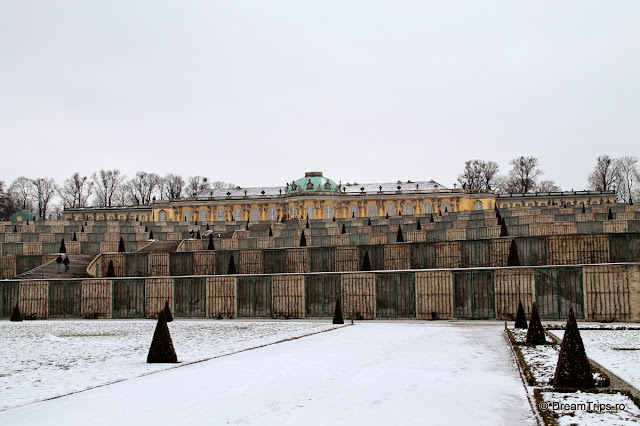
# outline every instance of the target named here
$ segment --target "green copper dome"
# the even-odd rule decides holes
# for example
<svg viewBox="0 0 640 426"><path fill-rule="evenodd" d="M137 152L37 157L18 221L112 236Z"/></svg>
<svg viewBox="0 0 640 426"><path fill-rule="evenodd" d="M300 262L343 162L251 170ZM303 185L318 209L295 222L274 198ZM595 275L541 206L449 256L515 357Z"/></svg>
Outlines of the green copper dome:
<svg viewBox="0 0 640 426"><path fill-rule="evenodd" d="M323 177L322 172L307 172L304 177L287 184L286 190L288 194L308 192L340 192L339 185L334 182L333 180Z"/></svg>

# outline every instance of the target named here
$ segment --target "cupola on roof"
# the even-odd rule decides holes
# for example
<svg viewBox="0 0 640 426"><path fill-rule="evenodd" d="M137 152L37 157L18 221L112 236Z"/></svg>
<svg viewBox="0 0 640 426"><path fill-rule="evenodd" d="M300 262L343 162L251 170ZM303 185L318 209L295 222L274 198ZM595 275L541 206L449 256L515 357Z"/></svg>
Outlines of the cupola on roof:
<svg viewBox="0 0 640 426"><path fill-rule="evenodd" d="M314 171L306 172L304 178L300 178L292 182L287 184L286 192L290 194L294 193L315 192L340 192L340 187L332 180L324 177L322 172Z"/></svg>

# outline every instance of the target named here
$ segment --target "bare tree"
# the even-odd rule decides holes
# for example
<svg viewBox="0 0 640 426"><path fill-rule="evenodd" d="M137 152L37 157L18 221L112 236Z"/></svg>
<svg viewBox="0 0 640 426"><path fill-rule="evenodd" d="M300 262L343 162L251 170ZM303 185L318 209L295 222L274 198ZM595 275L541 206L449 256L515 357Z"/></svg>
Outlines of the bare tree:
<svg viewBox="0 0 640 426"><path fill-rule="evenodd" d="M9 219L11 215L18 211L18 206L14 202L14 201L6 191L5 193L4 182L0 180L0 220L4 221Z"/></svg>
<svg viewBox="0 0 640 426"><path fill-rule="evenodd" d="M542 180L537 184L536 191L543 192L560 192L561 190L559 186L552 180Z"/></svg>
<svg viewBox="0 0 640 426"><path fill-rule="evenodd" d="M195 196L204 191L210 191L210 183L207 177L196 176L188 177L188 183L186 188L186 192L188 196Z"/></svg>
<svg viewBox="0 0 640 426"><path fill-rule="evenodd" d="M111 170L100 170L100 172L92 175L93 182L95 183L96 199L96 205L103 207L113 205L114 195L118 190L125 178L118 169Z"/></svg>
<svg viewBox="0 0 640 426"><path fill-rule="evenodd" d="M74 208L85 207L87 206L87 202L92 193L94 182L89 180L88 176L80 176L78 172L76 172L69 178L64 181L62 186L59 191L59 193L63 201L63 206L66 208Z"/></svg>
<svg viewBox="0 0 640 426"><path fill-rule="evenodd" d="M223 181L216 181L211 184L211 188L214 189L232 189L237 187L237 185L232 183L228 183Z"/></svg>
<svg viewBox="0 0 640 426"><path fill-rule="evenodd" d="M609 191L614 189L618 183L620 178L619 167L619 162L606 155L597 157L597 165L589 175L588 178L589 187L594 190L599 191Z"/></svg>
<svg viewBox="0 0 640 426"><path fill-rule="evenodd" d="M527 157L521 156L521 157L511 160L510 163L512 167L504 183L503 188L505 192L514 193L527 193L536 189L538 177L542 175L542 171L537 169L538 161L537 157Z"/></svg>
<svg viewBox="0 0 640 426"><path fill-rule="evenodd" d="M20 209L25 210L33 210L32 189L32 181L24 176L21 176L14 180L9 189L9 193L12 198L14 202Z"/></svg>
<svg viewBox="0 0 640 426"><path fill-rule="evenodd" d="M185 187L185 181L181 176L172 174L167 174L163 179L163 186L162 195L168 199L177 199L182 197L183 188Z"/></svg>
<svg viewBox="0 0 640 426"><path fill-rule="evenodd" d="M149 205L153 196L160 188L162 180L156 173L137 172L135 177L128 182L127 191L132 204L137 205Z"/></svg>
<svg viewBox="0 0 640 426"><path fill-rule="evenodd" d="M32 180L32 195L36 203L39 217L45 219L47 218L49 206L58 189L53 179L49 178L37 178Z"/></svg>
<svg viewBox="0 0 640 426"><path fill-rule="evenodd" d="M637 199L635 184L640 180L640 170L638 166L638 158L629 156L626 156L616 160L619 173L619 177L618 196L622 202L630 202L634 197Z"/></svg>
<svg viewBox="0 0 640 426"><path fill-rule="evenodd" d="M488 190L495 186L498 168L498 164L492 161L487 162L475 159L477 160L470 160L465 162L465 168L463 174L458 176L458 181L463 187L463 188L471 191Z"/></svg>

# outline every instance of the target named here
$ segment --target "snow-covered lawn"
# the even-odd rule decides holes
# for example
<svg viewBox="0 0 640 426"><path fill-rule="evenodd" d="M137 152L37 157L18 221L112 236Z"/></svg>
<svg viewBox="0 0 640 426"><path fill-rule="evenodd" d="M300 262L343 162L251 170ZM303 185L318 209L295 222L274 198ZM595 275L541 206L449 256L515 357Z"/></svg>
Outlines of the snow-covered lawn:
<svg viewBox="0 0 640 426"><path fill-rule="evenodd" d="M19 323L0 321L0 410L151 373L175 367L171 364L146 364L146 358L156 324L155 320L49 320L45 321L26 321ZM180 320L168 323L179 361L188 363L334 328L328 320L299 322L279 321L252 321Z"/></svg>
<svg viewBox="0 0 640 426"><path fill-rule="evenodd" d="M618 393L612 394L606 394L602 393L594 394L579 392L572 393L542 392L544 403L541 404L543 410L552 412L560 426L581 425L637 425L640 418L640 410L631 399L624 395Z"/></svg>
<svg viewBox="0 0 640 426"><path fill-rule="evenodd" d="M218 424L365 425L414 424L534 425L535 421L501 324L494 322L446 322L394 321L390 322L361 322L331 331L168 370L63 397L0 412L0 424L40 425L45 424L75 425L154 424ZM178 322L170 324L179 357L185 359L196 355L185 347L187 339L197 339L201 347L222 345L216 339L198 339L202 332L194 332L191 337L179 338ZM319 325L302 321L281 321L266 325L272 329L263 331L281 336L281 327ZM218 335L215 327L243 325L237 322L202 321L211 324L210 334ZM145 355L153 326L149 326L147 337L139 355ZM128 362L143 368L144 359L137 358ZM31 384L27 383L20 390L28 393ZM86 346L94 346L87 337L82 339ZM91 368L101 369L100 361ZM255 323L244 323L251 329ZM192 320L184 324L199 324Z"/></svg>
<svg viewBox="0 0 640 426"><path fill-rule="evenodd" d="M581 329L580 332L585 348L588 357L600 364L629 383L637 389L640 389L640 330L617 330L613 329L593 330L587 330ZM553 330L552 333L561 339L564 334L564 330Z"/></svg>

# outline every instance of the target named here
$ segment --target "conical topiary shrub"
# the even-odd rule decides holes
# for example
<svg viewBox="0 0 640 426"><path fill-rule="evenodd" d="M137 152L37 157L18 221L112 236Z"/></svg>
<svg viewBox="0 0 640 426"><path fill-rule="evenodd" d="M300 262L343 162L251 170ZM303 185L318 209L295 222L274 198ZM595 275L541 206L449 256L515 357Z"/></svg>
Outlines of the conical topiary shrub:
<svg viewBox="0 0 640 426"><path fill-rule="evenodd" d="M17 302L10 318L10 321L14 322L18 322L23 321L23 318L21 313L19 309L18 303Z"/></svg>
<svg viewBox="0 0 640 426"><path fill-rule="evenodd" d="M371 271L371 265L368 253L368 251L365 251L365 253L363 257L363 263L362 261L361 271Z"/></svg>
<svg viewBox="0 0 640 426"><path fill-rule="evenodd" d="M107 269L107 273L106 271L105 277L115 277L115 273L113 261L110 260Z"/></svg>
<svg viewBox="0 0 640 426"><path fill-rule="evenodd" d="M389 216L387 212L385 215L385 219L389 219Z"/></svg>
<svg viewBox="0 0 640 426"><path fill-rule="evenodd" d="M167 301L166 299L165 304L163 311L167 322L172 322L174 318L169 307L168 300Z"/></svg>
<svg viewBox="0 0 640 426"><path fill-rule="evenodd" d="M126 252L125 246L124 242L123 237L120 237L118 248L118 252L124 253L125 252Z"/></svg>
<svg viewBox="0 0 640 426"><path fill-rule="evenodd" d="M430 214L430 222L434 222L434 219L433 214Z"/></svg>
<svg viewBox="0 0 640 426"><path fill-rule="evenodd" d="M84 225L81 226L81 231L79 232L84 233L85 232Z"/></svg>
<svg viewBox="0 0 640 426"><path fill-rule="evenodd" d="M206 225L206 230L209 231L210 229L208 222Z"/></svg>
<svg viewBox="0 0 640 426"><path fill-rule="evenodd" d="M305 233L303 230L301 234L299 246L302 247L306 247L307 245Z"/></svg>
<svg viewBox="0 0 640 426"><path fill-rule="evenodd" d="M352 212L352 216L350 217L355 218L355 212Z"/></svg>
<svg viewBox="0 0 640 426"><path fill-rule="evenodd" d="M369 216L367 224L368 226L372 226L371 218Z"/></svg>
<svg viewBox="0 0 640 426"><path fill-rule="evenodd" d="M608 210L608 215L607 220L612 220L614 219L612 210L611 209L610 207Z"/></svg>
<svg viewBox="0 0 640 426"><path fill-rule="evenodd" d="M526 317L523 306L521 301L519 301L514 327L518 329L527 329L527 324Z"/></svg>
<svg viewBox="0 0 640 426"><path fill-rule="evenodd" d="M336 220L335 216L332 217L332 222L335 222Z"/></svg>
<svg viewBox="0 0 640 426"><path fill-rule="evenodd" d="M14 228L13 232L15 233L19 232L17 230L17 226L15 225L14 224Z"/></svg>
<svg viewBox="0 0 640 426"><path fill-rule="evenodd" d="M346 234L346 228L344 222L342 225L341 232L342 234Z"/></svg>
<svg viewBox="0 0 640 426"><path fill-rule="evenodd" d="M581 213L584 214L586 213L585 209L585 205L583 203L582 206Z"/></svg>
<svg viewBox="0 0 640 426"><path fill-rule="evenodd" d="M442 210L439 210L438 212L438 216L442 216Z"/></svg>
<svg viewBox="0 0 640 426"><path fill-rule="evenodd" d="M570 309L560 350L553 382L554 388L569 388L582 389L591 388L595 386L590 365L580 334L573 309Z"/></svg>
<svg viewBox="0 0 640 426"><path fill-rule="evenodd" d="M177 363L177 356L172 341L165 316L164 310L159 313L158 320L149 352L147 358L147 363Z"/></svg>
<svg viewBox="0 0 640 426"><path fill-rule="evenodd" d="M207 250L215 250L214 245L213 238L212 234L209 234L209 239L208 246Z"/></svg>
<svg viewBox="0 0 640 426"><path fill-rule="evenodd" d="M421 223L419 219L417 222L416 230L422 230Z"/></svg>
<svg viewBox="0 0 640 426"><path fill-rule="evenodd" d="M507 227L505 221L502 221L501 224L500 233L500 237L504 237L508 236L508 232Z"/></svg>
<svg viewBox="0 0 640 426"><path fill-rule="evenodd" d="M269 228L268 236L271 237L273 236L273 234L271 226Z"/></svg>
<svg viewBox="0 0 640 426"><path fill-rule="evenodd" d="M74 232L72 237L72 241L75 241L73 242L77 241L77 237L75 232Z"/></svg>
<svg viewBox="0 0 640 426"><path fill-rule="evenodd" d="M230 256L230 257L227 274L232 275L237 274L235 263L233 255Z"/></svg>
<svg viewBox="0 0 640 426"><path fill-rule="evenodd" d="M535 346L545 344L546 340L544 330L541 323L535 302L533 302L532 307L531 316L527 332L525 343Z"/></svg>
<svg viewBox="0 0 640 426"><path fill-rule="evenodd" d="M202 239L201 234L199 229L198 229L196 237L198 239Z"/></svg>
<svg viewBox="0 0 640 426"><path fill-rule="evenodd" d="M629 205L632 206L633 206L633 201L631 197L629 199Z"/></svg>
<svg viewBox="0 0 640 426"><path fill-rule="evenodd" d="M66 248L64 238L62 238L61 243L59 249L59 253L66 253Z"/></svg>
<svg viewBox="0 0 640 426"><path fill-rule="evenodd" d="M400 243L404 242L404 239L402 231L401 226L399 225L396 238L396 242Z"/></svg>
<svg viewBox="0 0 640 426"><path fill-rule="evenodd" d="M310 227L310 225L308 219L307 219L305 227L307 229L311 228Z"/></svg>
<svg viewBox="0 0 640 426"><path fill-rule="evenodd" d="M336 303L335 310L333 320L333 324L344 324L344 320L343 318L340 300L339 297L336 301Z"/></svg>
<svg viewBox="0 0 640 426"><path fill-rule="evenodd" d="M150 232L148 230L148 226L145 226L144 232Z"/></svg>
<svg viewBox="0 0 640 426"><path fill-rule="evenodd" d="M520 266L519 256L517 247L515 239L511 241L511 243L509 253L507 261L507 266Z"/></svg>
<svg viewBox="0 0 640 426"><path fill-rule="evenodd" d="M149 239L152 240L154 239L154 236L153 231L150 231L149 235Z"/></svg>

